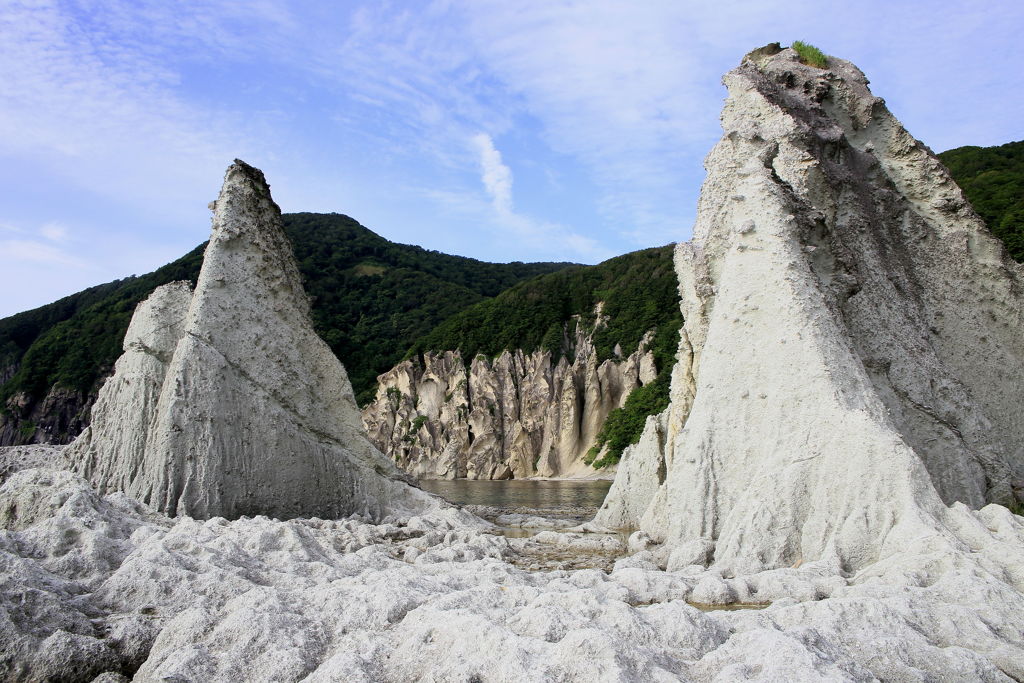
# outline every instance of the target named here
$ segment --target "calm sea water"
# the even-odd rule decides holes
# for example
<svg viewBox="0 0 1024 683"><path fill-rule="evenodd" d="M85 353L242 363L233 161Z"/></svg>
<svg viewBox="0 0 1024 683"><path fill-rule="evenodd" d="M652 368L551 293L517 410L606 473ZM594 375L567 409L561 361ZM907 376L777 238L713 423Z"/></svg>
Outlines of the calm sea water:
<svg viewBox="0 0 1024 683"><path fill-rule="evenodd" d="M570 480L507 480L503 481L458 479L454 480L423 480L419 482L423 489L439 495L452 502L461 505L483 505L507 511L582 522L592 519L604 499L611 484L609 480L586 481Z"/></svg>

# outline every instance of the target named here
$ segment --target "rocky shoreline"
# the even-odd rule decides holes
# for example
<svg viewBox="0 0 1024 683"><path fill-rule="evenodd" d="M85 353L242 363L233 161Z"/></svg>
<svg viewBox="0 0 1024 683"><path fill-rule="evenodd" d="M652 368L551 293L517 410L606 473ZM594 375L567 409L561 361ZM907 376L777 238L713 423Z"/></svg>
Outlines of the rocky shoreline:
<svg viewBox="0 0 1024 683"><path fill-rule="evenodd" d="M68 449L0 450L0 678L15 681L439 681L1024 680L1024 519L1005 507L1020 500L1024 434L1020 379L1024 374L1024 268L1008 259L933 155L891 116L855 65L833 58L821 69L776 44L754 51L725 78L730 94L723 112L724 137L709 157L694 240L675 252L685 318L669 406L625 455L605 503L594 520L580 524L502 509L456 507L414 486L364 436L345 371L309 327L308 308L261 172L236 161L215 208L214 234L196 291L160 290L138 308L116 372L95 405L99 419ZM58 453L65 469L38 466Z"/></svg>
<svg viewBox="0 0 1024 683"><path fill-rule="evenodd" d="M121 494L101 496L72 473L29 468L14 475L0 487L0 516L9 530L2 534L4 677L8 679L129 680L375 681L390 680L717 680L753 677L793 680L1012 680L1024 677L1021 593L1006 580L1022 582L1024 523L1000 506L953 512L986 545L954 552L924 543L887 562L852 574L827 559L740 576L689 562L680 552L669 554L634 534L628 550L608 544L605 535L546 530L526 539L506 539L485 522L451 508L375 525L365 520L173 519L150 511ZM567 558L604 560L599 569L557 569Z"/></svg>

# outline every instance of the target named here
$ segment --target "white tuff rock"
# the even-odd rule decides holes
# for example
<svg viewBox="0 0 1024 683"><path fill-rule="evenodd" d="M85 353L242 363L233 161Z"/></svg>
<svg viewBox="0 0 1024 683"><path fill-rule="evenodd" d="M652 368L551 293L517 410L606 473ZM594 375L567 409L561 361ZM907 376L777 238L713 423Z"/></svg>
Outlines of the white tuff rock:
<svg viewBox="0 0 1024 683"><path fill-rule="evenodd" d="M29 445L0 447L0 484L16 472L28 468L52 466L56 463L62 463L61 456L64 446L46 444L48 445Z"/></svg>
<svg viewBox="0 0 1024 683"><path fill-rule="evenodd" d="M1024 616L1018 591L990 571L994 554L1021 580L1023 523L998 505L967 514L979 552L951 567L942 554L914 554L915 567L847 579L828 561L734 577L712 570L665 572L637 557L620 559L610 573L598 570L527 572L513 566L520 539L509 540L469 526L449 508L394 524L371 525L357 520L171 519L151 512L122 494L99 496L83 479L67 472L32 469L17 473L0 488L0 517L11 530L0 530L0 679L29 681L52 679L87 682L102 674L113 680L261 681L558 680L562 681L889 680L972 680L1002 682L1024 678ZM569 557L577 552L572 535L547 532L536 543ZM757 604L764 609L720 611L723 602ZM586 547L601 543L601 537L582 538Z"/></svg>
<svg viewBox="0 0 1024 683"><path fill-rule="evenodd" d="M506 351L492 361L481 355L474 359L467 370L459 351L424 354L422 366L418 360L404 361L378 378L377 398L363 412L363 421L372 442L395 461L401 469L419 478L507 479L512 478L589 476L596 472L583 460L610 412L623 405L632 390L655 379L656 371L648 333L630 356L598 362L592 331L577 326L573 345L574 357L571 362L564 356L553 364L551 353L540 349L526 355L522 350Z"/></svg>
<svg viewBox="0 0 1024 683"><path fill-rule="evenodd" d="M379 518L386 514L436 505L436 499L407 485L393 465L366 440L345 369L311 327L308 300L277 208L261 171L237 161L228 170L214 213L212 233L194 294L185 282L164 285L138 306L124 342L125 352L98 398L90 428L65 451L68 461L102 491L122 491L162 512L203 518L263 514L279 517L310 516L337 517L358 512Z"/></svg>
<svg viewBox="0 0 1024 683"><path fill-rule="evenodd" d="M954 538L968 521L964 507L946 508L957 500L973 508L1013 500L1013 488L1024 472L1024 334L1024 273L989 233L931 151L915 140L868 90L865 76L850 63L832 58L826 71L800 64L792 50L767 49L753 53L724 78L730 92L721 117L725 135L709 156L693 242L679 245L676 254L685 323L664 429L651 431L625 459L598 523L617 525L630 520L655 539L673 545L701 538L714 543L714 563L730 572L750 572L828 557L851 572L902 553L925 537ZM637 498L628 477L662 467L666 474L654 497Z"/></svg>

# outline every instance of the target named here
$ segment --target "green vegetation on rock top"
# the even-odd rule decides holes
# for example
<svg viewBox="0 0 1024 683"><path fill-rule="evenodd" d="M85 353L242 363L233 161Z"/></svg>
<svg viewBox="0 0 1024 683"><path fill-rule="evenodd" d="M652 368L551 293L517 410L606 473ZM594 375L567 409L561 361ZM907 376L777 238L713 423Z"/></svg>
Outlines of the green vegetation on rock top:
<svg viewBox="0 0 1024 683"><path fill-rule="evenodd" d="M458 311L530 277L564 268L567 263L488 263L387 241L343 214L285 214L284 227L291 240L313 307L312 314L317 330L346 366L359 402L366 403L374 394L376 376L396 363L415 340ZM120 356L123 337L137 303L147 297L156 287L178 279L195 281L201 267L204 244L187 255L147 275L129 278L94 287L49 305L0 320L0 372L17 365L17 372L0 387L0 409L15 393L24 392L33 401L39 401L54 384L83 392L95 391L97 382Z"/></svg>
<svg viewBox="0 0 1024 683"><path fill-rule="evenodd" d="M1024 262L1024 140L993 147L966 146L939 153L938 157L945 164L975 210L983 219L993 234L1004 242L1010 256L1019 262Z"/></svg>
<svg viewBox="0 0 1024 683"><path fill-rule="evenodd" d="M828 63L828 56L818 48L802 41L794 41L792 47L797 53L803 63L819 68L825 68Z"/></svg>

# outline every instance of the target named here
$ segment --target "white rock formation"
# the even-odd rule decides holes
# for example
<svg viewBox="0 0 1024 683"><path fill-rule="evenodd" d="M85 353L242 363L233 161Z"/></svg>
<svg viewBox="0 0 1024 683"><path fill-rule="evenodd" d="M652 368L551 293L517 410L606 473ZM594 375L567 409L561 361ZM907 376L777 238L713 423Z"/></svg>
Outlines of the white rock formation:
<svg viewBox="0 0 1024 683"><path fill-rule="evenodd" d="M987 292L984 312L1008 313L1021 273L1000 254L939 169L916 185L905 178L930 160L873 99L874 116L858 124L861 133L880 125L894 135L894 147L875 142L877 167L840 144L849 168L875 174L871 193L851 170L837 213L864 227L862 233L835 219L815 246L804 244L804 212L799 188L815 187L826 200L838 186L822 182L843 169L817 157L790 164L846 106L869 101L860 72L836 59L826 73L798 65L793 51L757 51L727 79L732 93L724 118L729 135L711 156L697 244L680 259L688 316L670 411L648 421L644 439L624 462L616 486L627 480L655 496L629 543L637 552L614 563L614 569L530 572L516 568L529 553L574 556L614 552L616 539L549 529L530 539L505 539L448 507L380 526L358 520L169 519L118 493L102 496L73 473L42 469L16 471L0 490L0 679L90 681L504 681L1024 681L1024 519L997 505L944 504L943 497L1001 495L1003 486L988 474L1016 468L1013 453L969 467L941 467L970 445L970 404L937 409L966 396L992 424L990 440L1013 432L991 405L1008 384L989 374L995 398L980 399L978 379L938 382L962 362L987 372L974 347L954 348L937 338L915 346L914 310L942 334L958 340L975 324L994 340L974 343L1009 364L1013 359L1007 331L968 308L938 319L942 294L960 282L963 305ZM922 423L906 417L904 395L960 432L934 442L914 440ZM879 210L869 224L857 218L886 187L902 220L894 227ZM910 330L868 324L861 294ZM757 136L778 141L773 169L746 162L763 148ZM617 495L618 519L636 517L644 501ZM832 288L872 274L885 281L856 280L860 290L843 299ZM864 367L893 353L886 381ZM921 382L916 364L930 358L937 383ZM741 219L739 236L720 230L716 217ZM908 254L902 230L930 236ZM965 280L938 287L932 268ZM903 158L901 185L886 175ZM906 296L877 297L897 285ZM909 200L892 188L918 188ZM702 523L709 533L687 533Z"/></svg>
<svg viewBox="0 0 1024 683"><path fill-rule="evenodd" d="M39 467L50 467L63 463L61 456L64 446L58 445L33 445L0 447L0 484L16 472L25 469Z"/></svg>
<svg viewBox="0 0 1024 683"><path fill-rule="evenodd" d="M418 360L404 361L378 378L377 398L363 410L363 421L372 442L393 459L401 469L419 478L507 479L512 478L593 476L596 471L583 460L611 410L622 406L632 390L651 381L657 376L653 355L648 349L652 335L645 336L635 351L625 357L598 362L591 331L576 326L572 362L563 357L553 364L551 353L540 349L526 355L522 350L506 351L492 361L478 355L467 370L459 351L424 354L422 366Z"/></svg>
<svg viewBox="0 0 1024 683"><path fill-rule="evenodd" d="M147 444L155 432L159 401L168 368L179 342L184 335L184 327L192 297L191 285L187 282L176 282L159 287L144 301L137 305L123 342L124 352L115 365L114 375L102 386L92 411L92 423L66 451L67 457L84 476L92 480L100 491L124 491L140 499L145 496L146 476L140 474L145 464Z"/></svg>
<svg viewBox="0 0 1024 683"><path fill-rule="evenodd" d="M263 514L279 517L309 516L336 517L358 512L375 517L436 505L436 499L407 485L393 465L366 440L345 369L311 327L308 303L289 243L281 226L280 213L261 172L237 160L228 170L215 209L212 233L194 295L184 283L165 284L137 308L113 376L103 387L95 407L91 427L65 451L68 461L102 491L122 491L162 512L203 518Z"/></svg>
<svg viewBox="0 0 1024 683"><path fill-rule="evenodd" d="M935 156L909 134L868 89L864 75L848 62L833 58L825 71L798 63L793 50L762 49L724 77L730 93L722 114L724 137L709 155L693 242L679 245L676 254L685 322L670 406L660 435L651 431L626 459L597 523L618 524L630 519L655 540L677 545L699 539L714 543L714 564L730 572L749 572L826 558L851 571L897 555L927 536L937 545L968 543L957 534L973 523L956 500L976 509L991 501L1011 502L1013 485L1024 473L1024 273L988 232ZM631 472L655 470L663 460L665 479L638 520L640 503L627 484Z"/></svg>
<svg viewBox="0 0 1024 683"><path fill-rule="evenodd" d="M16 473L0 489L0 573L0 678L7 680L125 680L275 681L544 680L576 681L887 680L905 681L952 680L1007 681L1024 678L1024 613L1019 587L1024 578L1024 520L993 504L974 514L961 507L955 512L976 552L961 552L955 561L941 549L910 545L900 562L849 578L828 560L736 577L696 566L665 573L649 561L650 551L618 561L610 573L594 570L527 572L510 565L526 542L568 555L607 544L601 537L546 532L535 541L510 540L468 527L447 508L400 523L374 526L356 520L170 519L153 513L122 494L99 496L80 478L68 472L32 469ZM725 603L757 603L764 609L715 610Z"/></svg>

